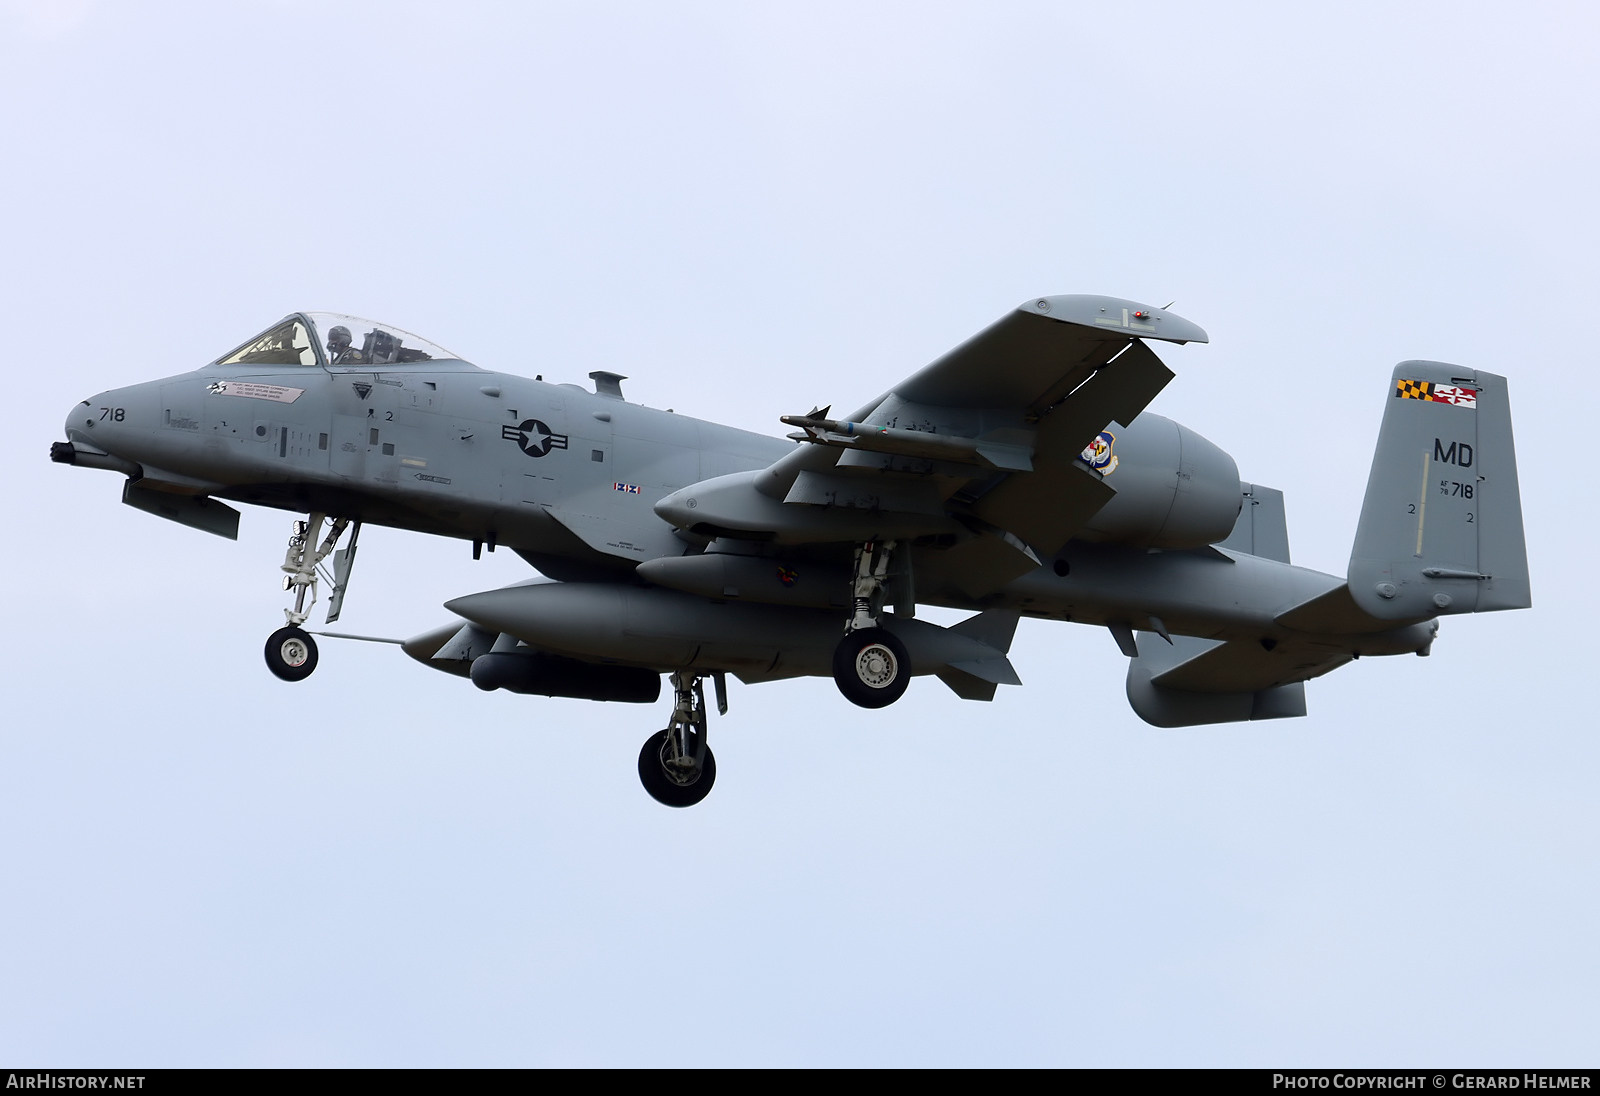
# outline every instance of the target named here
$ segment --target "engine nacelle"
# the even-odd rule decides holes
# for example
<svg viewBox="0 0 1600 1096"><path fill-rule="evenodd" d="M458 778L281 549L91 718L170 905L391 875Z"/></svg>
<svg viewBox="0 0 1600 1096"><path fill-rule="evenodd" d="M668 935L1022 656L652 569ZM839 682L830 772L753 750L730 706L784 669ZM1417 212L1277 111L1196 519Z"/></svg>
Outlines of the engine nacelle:
<svg viewBox="0 0 1600 1096"><path fill-rule="evenodd" d="M1117 493L1076 536L1085 541L1125 543L1136 547L1175 549L1203 547L1223 540L1231 533L1243 503L1237 465L1231 456L1200 435L1170 419L1146 413L1125 428L1113 423L1102 436L1094 463Z"/></svg>

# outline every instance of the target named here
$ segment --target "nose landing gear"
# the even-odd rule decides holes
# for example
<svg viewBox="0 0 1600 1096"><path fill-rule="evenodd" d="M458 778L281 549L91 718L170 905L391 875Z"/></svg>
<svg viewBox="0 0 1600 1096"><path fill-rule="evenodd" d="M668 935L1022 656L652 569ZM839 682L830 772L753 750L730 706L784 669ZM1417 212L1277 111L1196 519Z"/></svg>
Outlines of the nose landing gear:
<svg viewBox="0 0 1600 1096"><path fill-rule="evenodd" d="M295 520L281 569L285 574L282 588L295 591L294 609L285 609L287 626L276 631L268 638L263 654L270 672L284 681L299 681L309 676L317 667L318 653L315 639L300 627L308 618L317 601L317 588L321 563L333 550L351 521L345 518L335 519L319 544L327 514L313 511L307 521ZM360 525L357 521L352 531L348 547L335 554L334 575L321 574L332 586L328 623L337 619L353 562ZM310 604L305 603L308 589L310 593Z"/></svg>
<svg viewBox="0 0 1600 1096"><path fill-rule="evenodd" d="M686 807L699 803L710 791L716 776L715 758L707 744L707 715L701 675L680 670L672 675L675 705L670 726L646 739L639 756L638 769L643 788L658 802L671 807ZM719 673L714 676L719 714L726 714L725 678Z"/></svg>

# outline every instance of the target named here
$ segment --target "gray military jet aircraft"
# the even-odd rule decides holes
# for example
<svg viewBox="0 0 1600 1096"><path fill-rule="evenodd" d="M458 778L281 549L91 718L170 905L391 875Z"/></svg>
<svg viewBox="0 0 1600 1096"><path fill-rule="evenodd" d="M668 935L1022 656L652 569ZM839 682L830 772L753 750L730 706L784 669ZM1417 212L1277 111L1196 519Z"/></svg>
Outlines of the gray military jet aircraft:
<svg viewBox="0 0 1600 1096"><path fill-rule="evenodd" d="M546 577L449 601L452 621L402 644L412 658L490 689L598 700L655 702L665 673L675 693L670 723L644 743L638 771L648 793L671 807L699 803L715 781L703 681L710 677L719 711L726 712L725 674L750 682L830 673L848 701L873 709L894 703L914 675L935 675L963 700L991 700L998 685L1020 683L1007 656L1021 614L1106 627L1129 660L1126 695L1139 717L1165 727L1304 715L1304 682L1364 655L1429 653L1440 616L1531 605L1506 379L1434 361L1407 361L1394 370L1347 576L1340 578L1291 565L1281 492L1241 480L1233 458L1192 430L1143 410L1173 376L1147 344L1208 341L1200 327L1164 310L1104 296L1053 296L1034 299L844 418L823 409L781 418L795 430L784 441L626 402L618 374L593 372L594 390L491 372L397 328L347 316L298 312L198 370L102 393L72 409L52 460L124 473L123 501L153 514L234 539L239 515L224 499L299 512L281 570L295 602L264 651L272 673L295 682L315 670L319 651L306 623L322 576L331 586L329 623L338 618L363 522L394 527L512 549ZM976 612L951 628L916 619L919 602Z"/></svg>

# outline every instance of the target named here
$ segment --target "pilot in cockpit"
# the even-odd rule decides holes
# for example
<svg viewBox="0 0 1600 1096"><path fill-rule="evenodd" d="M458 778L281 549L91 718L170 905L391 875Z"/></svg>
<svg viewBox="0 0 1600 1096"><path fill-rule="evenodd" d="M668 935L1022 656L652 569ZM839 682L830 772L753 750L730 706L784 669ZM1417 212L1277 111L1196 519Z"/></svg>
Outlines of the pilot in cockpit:
<svg viewBox="0 0 1600 1096"><path fill-rule="evenodd" d="M327 351L329 364L359 364L365 362L361 352L351 346L352 337L348 328L342 325L332 327L328 333Z"/></svg>

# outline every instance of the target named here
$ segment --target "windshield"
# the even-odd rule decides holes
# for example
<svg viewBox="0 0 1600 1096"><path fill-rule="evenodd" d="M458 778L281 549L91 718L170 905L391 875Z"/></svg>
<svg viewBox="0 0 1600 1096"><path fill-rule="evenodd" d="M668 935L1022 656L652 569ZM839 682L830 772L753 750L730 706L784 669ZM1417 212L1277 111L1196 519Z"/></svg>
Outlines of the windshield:
<svg viewBox="0 0 1600 1096"><path fill-rule="evenodd" d="M299 317L291 316L219 360L216 364L318 365L318 360L307 324Z"/></svg>
<svg viewBox="0 0 1600 1096"><path fill-rule="evenodd" d="M354 316L327 312L295 313L221 358L215 364L316 366L323 363L332 366L377 366L438 360L460 360L459 355L399 328Z"/></svg>

